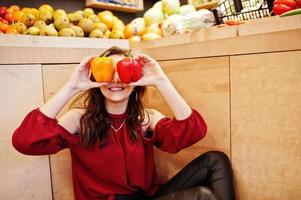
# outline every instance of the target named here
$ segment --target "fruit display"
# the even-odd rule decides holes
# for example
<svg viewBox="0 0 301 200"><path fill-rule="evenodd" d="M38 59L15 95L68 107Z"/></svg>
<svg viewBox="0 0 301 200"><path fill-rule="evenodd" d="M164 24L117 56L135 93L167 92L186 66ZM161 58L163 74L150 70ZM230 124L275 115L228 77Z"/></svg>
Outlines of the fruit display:
<svg viewBox="0 0 301 200"><path fill-rule="evenodd" d="M46 36L80 37L102 38L123 39L124 35L125 26L124 22L117 17L110 11L106 10L96 14L92 8L87 8L70 13L66 13L63 9L55 9L46 3L38 8L31 8L27 7L21 8L17 5L13 5L9 7L1 6L0 9L0 33L9 34L39 35Z"/></svg>
<svg viewBox="0 0 301 200"><path fill-rule="evenodd" d="M138 42L144 40L151 40L175 34L179 34L207 28L211 27L215 21L213 14L208 10L204 9L197 11L193 5L180 5L180 0L162 0L157 2L149 9L144 13L143 17L136 18L126 25L124 32L124 36L131 42Z"/></svg>

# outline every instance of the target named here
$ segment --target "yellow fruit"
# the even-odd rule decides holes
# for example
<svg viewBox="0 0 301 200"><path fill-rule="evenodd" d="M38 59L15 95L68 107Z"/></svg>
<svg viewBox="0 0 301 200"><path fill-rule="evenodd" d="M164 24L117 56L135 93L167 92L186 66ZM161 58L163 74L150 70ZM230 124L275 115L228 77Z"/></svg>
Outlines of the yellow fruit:
<svg viewBox="0 0 301 200"><path fill-rule="evenodd" d="M100 21L97 15L93 14L91 14L88 18L90 19L95 23Z"/></svg>
<svg viewBox="0 0 301 200"><path fill-rule="evenodd" d="M83 11L84 17L89 17L90 15L94 14L94 10L91 8L85 8Z"/></svg>
<svg viewBox="0 0 301 200"><path fill-rule="evenodd" d="M30 8L26 7L25 7L20 10L24 13L32 13L32 10Z"/></svg>
<svg viewBox="0 0 301 200"><path fill-rule="evenodd" d="M33 27L34 26L40 29L42 28L42 27L47 25L44 21L40 20L38 20L34 23Z"/></svg>
<svg viewBox="0 0 301 200"><path fill-rule="evenodd" d="M84 36L84 32L82 28L78 26L72 25L71 24L70 28L73 29L76 35L76 37L83 37Z"/></svg>
<svg viewBox="0 0 301 200"><path fill-rule="evenodd" d="M52 6L51 6L47 4L44 4L39 7L39 11L43 10L47 10L51 12L53 12L53 10Z"/></svg>
<svg viewBox="0 0 301 200"><path fill-rule="evenodd" d="M39 10L35 8L31 8L32 14L34 14L34 15L37 19L39 15Z"/></svg>
<svg viewBox="0 0 301 200"><path fill-rule="evenodd" d="M24 34L25 33L27 29L26 25L20 22L16 22L18 23L13 24L13 27L15 27L16 31L21 34Z"/></svg>
<svg viewBox="0 0 301 200"><path fill-rule="evenodd" d="M95 29L91 31L89 35L90 38L103 38L104 37L104 33L99 29Z"/></svg>
<svg viewBox="0 0 301 200"><path fill-rule="evenodd" d="M129 37L129 41L130 43L139 42L141 41L141 38L138 36L134 36L130 38Z"/></svg>
<svg viewBox="0 0 301 200"><path fill-rule="evenodd" d="M127 25L126 26L124 31L125 37L126 38L130 38L134 36L135 35L141 35L143 33L144 29L145 28L140 27L136 24L131 24L131 23Z"/></svg>
<svg viewBox="0 0 301 200"><path fill-rule="evenodd" d="M110 30L112 29L114 21L114 17L110 11L104 11L99 13L98 12L98 16L100 20L100 22L104 23Z"/></svg>
<svg viewBox="0 0 301 200"><path fill-rule="evenodd" d="M76 24L84 17L79 13L70 13L67 15L70 22Z"/></svg>
<svg viewBox="0 0 301 200"><path fill-rule="evenodd" d="M51 24L49 23L53 22L53 15L51 11L45 9L41 9L40 11L39 9L39 13L38 15L40 20L44 21L46 24Z"/></svg>
<svg viewBox="0 0 301 200"><path fill-rule="evenodd" d="M62 9L58 9L53 12L53 17L54 19L62 15L65 16L67 16L66 12L64 12L66 11Z"/></svg>
<svg viewBox="0 0 301 200"><path fill-rule="evenodd" d="M114 16L112 12L108 10L103 11L101 13L105 15L108 15L106 14L113 16Z"/></svg>
<svg viewBox="0 0 301 200"><path fill-rule="evenodd" d="M124 35L123 31L117 30L113 30L110 34L109 38L116 39L124 39Z"/></svg>
<svg viewBox="0 0 301 200"><path fill-rule="evenodd" d="M152 33L159 34L157 35L162 36L162 32L160 28L158 23L154 23L156 24L152 24L152 25L145 28L143 32L143 34Z"/></svg>
<svg viewBox="0 0 301 200"><path fill-rule="evenodd" d="M27 26L28 27L32 26L34 23L36 19L34 15L31 13L26 13L21 17L20 22L21 22Z"/></svg>
<svg viewBox="0 0 301 200"><path fill-rule="evenodd" d="M98 29L102 31L104 33L105 33L107 29L106 25L101 22L96 22L98 23L95 23L93 27L95 27L92 29Z"/></svg>
<svg viewBox="0 0 301 200"><path fill-rule="evenodd" d="M68 17L64 16L61 16L57 18L54 20L54 25L57 30L63 30L61 29L66 28L70 27L71 23L70 25Z"/></svg>
<svg viewBox="0 0 301 200"><path fill-rule="evenodd" d="M80 20L78 24L78 26L82 28L84 30L85 34L89 34L93 29L94 28L94 24L92 20L87 18L84 18Z"/></svg>
<svg viewBox="0 0 301 200"><path fill-rule="evenodd" d="M76 35L75 31L73 29L69 28L65 28L61 29L58 33L59 36L70 37L75 37Z"/></svg>
<svg viewBox="0 0 301 200"><path fill-rule="evenodd" d="M55 26L49 25L47 26L42 27L40 31L40 35L49 36L58 36L58 33L54 27Z"/></svg>
<svg viewBox="0 0 301 200"><path fill-rule="evenodd" d="M143 35L142 35L141 39L142 37L142 40L151 40L161 38L161 36L155 33L147 33Z"/></svg>
<svg viewBox="0 0 301 200"><path fill-rule="evenodd" d="M111 31L110 30L106 30L106 32L104 34L104 38L109 38L111 33Z"/></svg>
<svg viewBox="0 0 301 200"><path fill-rule="evenodd" d="M112 28L112 30L118 29L116 30L119 30L124 31L125 29L125 23L124 25L123 21L119 20L116 21L115 20Z"/></svg>
<svg viewBox="0 0 301 200"><path fill-rule="evenodd" d="M39 35L40 33L40 29L34 26L30 27L30 28L26 30L24 34L27 35Z"/></svg>

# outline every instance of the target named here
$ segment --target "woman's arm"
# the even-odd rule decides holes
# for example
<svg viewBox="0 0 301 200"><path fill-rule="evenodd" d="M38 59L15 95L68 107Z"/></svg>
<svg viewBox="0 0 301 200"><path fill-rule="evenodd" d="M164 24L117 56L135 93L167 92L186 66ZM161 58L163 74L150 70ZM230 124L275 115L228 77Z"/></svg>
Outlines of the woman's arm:
<svg viewBox="0 0 301 200"><path fill-rule="evenodd" d="M69 147L69 144L75 141L74 137L71 135L78 131L77 130L79 126L79 122L81 115L81 111L78 109L71 110L61 117L59 123L55 118L57 114L62 108L73 96L82 91L94 87L98 87L102 84L90 82L89 77L89 66L85 66L92 57L87 57L76 67L69 80L55 96L48 102L41 107L30 112L24 119L19 127L14 132L12 136L12 144L18 151L24 154L35 155L44 155L53 154L65 148Z"/></svg>
<svg viewBox="0 0 301 200"><path fill-rule="evenodd" d="M91 59L96 56L90 56L83 59L80 64L76 67L68 81L59 91L53 98L46 103L40 107L40 111L47 116L51 118L55 118L59 112L73 96L85 90L87 90L94 87L99 87L106 83L99 83L90 81L89 76L89 72L90 68L88 64Z"/></svg>
<svg viewBox="0 0 301 200"><path fill-rule="evenodd" d="M182 120L188 118L192 112L190 107L177 91L172 84L161 68L158 62L152 58L144 54L141 54L135 57L140 61L143 66L143 77L138 81L134 83L131 83L131 85L143 85L148 86L146 85L154 86L161 94L169 106L174 115L177 120ZM163 115L158 113L154 113L155 122L161 119L160 118L164 117Z"/></svg>
<svg viewBox="0 0 301 200"><path fill-rule="evenodd" d="M171 153L176 153L182 149L195 143L205 137L207 131L207 127L205 122L201 115L197 111L190 108L190 107L177 91L162 70L158 62L146 55L139 55L138 58L143 66L143 75L141 79L131 85L147 85L154 86L161 94L174 114L174 118L172 119L166 117L157 110L153 109L149 112L150 119L149 126L153 131L150 134L148 131L144 132L143 136L145 140L153 144L162 150Z"/></svg>

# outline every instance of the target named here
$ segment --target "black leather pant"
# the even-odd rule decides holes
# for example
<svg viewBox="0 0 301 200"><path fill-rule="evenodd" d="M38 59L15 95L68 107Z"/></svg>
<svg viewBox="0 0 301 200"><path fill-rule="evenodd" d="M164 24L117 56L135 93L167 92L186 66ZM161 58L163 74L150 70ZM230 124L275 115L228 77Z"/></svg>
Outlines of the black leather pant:
<svg viewBox="0 0 301 200"><path fill-rule="evenodd" d="M154 197L145 197L141 191L133 195L125 196L117 196L117 200L188 200L235 200L235 196L233 183L232 170L230 162L226 154L218 151L211 151L201 155L192 161L173 177L165 184L159 187Z"/></svg>

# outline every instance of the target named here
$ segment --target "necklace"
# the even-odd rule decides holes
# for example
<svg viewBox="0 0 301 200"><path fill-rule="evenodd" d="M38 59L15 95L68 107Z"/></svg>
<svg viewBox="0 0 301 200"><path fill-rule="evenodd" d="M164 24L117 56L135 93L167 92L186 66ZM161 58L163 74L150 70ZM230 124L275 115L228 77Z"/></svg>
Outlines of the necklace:
<svg viewBox="0 0 301 200"><path fill-rule="evenodd" d="M117 128L116 129L111 122L110 126L114 131L116 133L122 128L125 122L125 120L123 120L123 121L119 127Z"/></svg>

